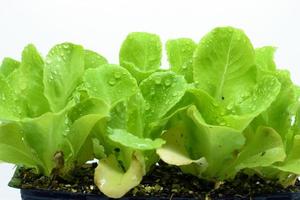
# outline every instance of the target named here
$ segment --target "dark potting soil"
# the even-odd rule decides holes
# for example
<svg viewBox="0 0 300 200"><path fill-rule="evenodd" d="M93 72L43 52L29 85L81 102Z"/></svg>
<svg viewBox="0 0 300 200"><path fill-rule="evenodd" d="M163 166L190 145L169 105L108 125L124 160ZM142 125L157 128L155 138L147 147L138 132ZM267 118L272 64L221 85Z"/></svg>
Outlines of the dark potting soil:
<svg viewBox="0 0 300 200"><path fill-rule="evenodd" d="M300 184L298 180L295 186L292 186L285 188L274 182L270 181L266 181L257 176L248 176L244 174L240 174L232 181L225 182L215 189L215 183L199 179L191 175L183 174L178 167L170 166L163 163L159 163L150 171L149 175L145 176L141 184L131 190L126 196L155 197L165 197L171 199L174 197L191 197L197 199L205 199L234 198L251 199L251 197L260 195L261 194L269 194L291 192L300 192ZM60 177L53 177L51 178L34 174L30 169L25 169L21 168L17 169L14 176L9 184L10 186L25 189L39 189L71 192L75 193L94 194L103 195L94 184L93 178L94 170L97 164L87 164L77 169L72 174L71 179L65 180Z"/></svg>

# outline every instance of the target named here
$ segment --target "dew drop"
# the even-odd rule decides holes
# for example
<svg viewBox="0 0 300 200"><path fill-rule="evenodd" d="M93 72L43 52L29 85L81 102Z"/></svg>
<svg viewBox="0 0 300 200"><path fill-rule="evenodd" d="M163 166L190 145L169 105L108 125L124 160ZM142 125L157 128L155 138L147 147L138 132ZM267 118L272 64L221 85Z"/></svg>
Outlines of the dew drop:
<svg viewBox="0 0 300 200"><path fill-rule="evenodd" d="M225 111L223 110L220 112L221 116L224 116L225 115Z"/></svg>
<svg viewBox="0 0 300 200"><path fill-rule="evenodd" d="M120 113L122 113L123 109L121 104L116 106L116 111Z"/></svg>
<svg viewBox="0 0 300 200"><path fill-rule="evenodd" d="M67 59L68 58L64 55L65 56L62 56L63 61L66 61Z"/></svg>
<svg viewBox="0 0 300 200"><path fill-rule="evenodd" d="M216 123L219 124L221 120L220 121L219 117L216 117L215 120Z"/></svg>
<svg viewBox="0 0 300 200"><path fill-rule="evenodd" d="M116 82L115 78L111 78L110 80L109 78L108 84L112 86L113 86L117 83Z"/></svg>
<svg viewBox="0 0 300 200"><path fill-rule="evenodd" d="M233 110L231 109L235 106L234 105L232 102L228 104L226 108L229 110Z"/></svg>
<svg viewBox="0 0 300 200"><path fill-rule="evenodd" d="M215 107L217 107L219 105L215 102L214 102L211 104Z"/></svg>
<svg viewBox="0 0 300 200"><path fill-rule="evenodd" d="M158 76L155 80L155 84L159 85L160 83L161 85L161 78L159 77Z"/></svg>
<svg viewBox="0 0 300 200"><path fill-rule="evenodd" d="M64 44L61 46L65 49L68 49L69 45L68 44Z"/></svg>
<svg viewBox="0 0 300 200"><path fill-rule="evenodd" d="M68 118L65 118L65 122L64 120L65 125L68 125L70 122Z"/></svg>
<svg viewBox="0 0 300 200"><path fill-rule="evenodd" d="M150 105L147 101L145 105L145 110L148 111L150 110Z"/></svg>
<svg viewBox="0 0 300 200"><path fill-rule="evenodd" d="M172 83L170 79L166 79L164 83L166 85L164 86L168 86L167 87L171 85L171 83Z"/></svg>
<svg viewBox="0 0 300 200"><path fill-rule="evenodd" d="M49 65L50 63L51 65L51 61L48 59L46 59L45 63Z"/></svg>
<svg viewBox="0 0 300 200"><path fill-rule="evenodd" d="M222 126L225 126L227 124L224 122L220 122L221 127Z"/></svg>
<svg viewBox="0 0 300 200"><path fill-rule="evenodd" d="M296 118L297 117L293 116L291 118L291 125L294 125L296 120Z"/></svg>
<svg viewBox="0 0 300 200"><path fill-rule="evenodd" d="M176 92L171 95L174 97L178 96L178 93Z"/></svg>
<svg viewBox="0 0 300 200"><path fill-rule="evenodd" d="M62 57L59 56L56 58L58 62L61 62L63 60Z"/></svg>
<svg viewBox="0 0 300 200"><path fill-rule="evenodd" d="M114 73L114 77L117 79L121 78L121 73L117 71L117 72Z"/></svg>
<svg viewBox="0 0 300 200"><path fill-rule="evenodd" d="M70 131L69 127L68 129L67 127L63 133L63 137L64 135L66 137Z"/></svg>

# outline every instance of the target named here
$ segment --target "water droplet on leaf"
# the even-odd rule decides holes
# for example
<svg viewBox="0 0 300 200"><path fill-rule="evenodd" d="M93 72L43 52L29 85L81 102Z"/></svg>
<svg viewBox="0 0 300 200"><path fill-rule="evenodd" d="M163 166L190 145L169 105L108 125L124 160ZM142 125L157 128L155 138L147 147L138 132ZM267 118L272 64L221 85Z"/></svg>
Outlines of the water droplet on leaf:
<svg viewBox="0 0 300 200"><path fill-rule="evenodd" d="M112 86L113 86L117 83L116 82L115 78L111 78L110 80L109 78L108 84Z"/></svg>
<svg viewBox="0 0 300 200"><path fill-rule="evenodd" d="M148 111L150 110L150 105L147 101L145 105L145 110Z"/></svg>
<svg viewBox="0 0 300 200"><path fill-rule="evenodd" d="M228 104L226 108L229 110L231 110L234 106L233 102L232 102Z"/></svg>
<svg viewBox="0 0 300 200"><path fill-rule="evenodd" d="M121 73L117 71L117 72L114 73L114 77L117 79L121 78Z"/></svg>
<svg viewBox="0 0 300 200"><path fill-rule="evenodd" d="M165 86L169 86L173 83L172 82L170 79L166 79L164 83L165 83Z"/></svg>
<svg viewBox="0 0 300 200"><path fill-rule="evenodd" d="M160 83L161 85L161 78L159 77L158 76L155 80L155 84L159 85Z"/></svg>
<svg viewBox="0 0 300 200"><path fill-rule="evenodd" d="M65 49L66 49L70 46L68 44L64 44L61 46Z"/></svg>
<svg viewBox="0 0 300 200"><path fill-rule="evenodd" d="M221 127L222 126L225 126L227 124L224 122L220 122Z"/></svg>
<svg viewBox="0 0 300 200"><path fill-rule="evenodd" d="M51 65L51 61L48 59L46 59L45 63L49 65L50 63Z"/></svg>

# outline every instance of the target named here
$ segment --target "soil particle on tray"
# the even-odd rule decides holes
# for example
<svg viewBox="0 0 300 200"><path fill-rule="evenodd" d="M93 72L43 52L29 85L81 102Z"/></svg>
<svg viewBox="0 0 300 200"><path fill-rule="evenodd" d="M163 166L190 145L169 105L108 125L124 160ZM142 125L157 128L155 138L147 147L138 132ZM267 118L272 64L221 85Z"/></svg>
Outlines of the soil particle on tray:
<svg viewBox="0 0 300 200"><path fill-rule="evenodd" d="M266 181L257 176L248 176L244 174L240 174L232 181L228 181L221 184L215 190L215 183L199 179L196 177L191 175L183 174L178 167L166 165L162 162L154 166L154 168L143 179L142 183L130 191L126 196L153 197L164 197L170 199L177 197L185 197L197 199L251 199L251 197L262 194L266 194L290 192L300 192L300 183L297 181L295 186L284 188L272 181ZM103 195L94 184L93 178L94 170L97 164L87 164L75 170L71 175L72 178L66 180L58 176L51 178L34 174L30 169L18 168L9 185L15 187L26 189L39 189L71 192L75 193L94 194Z"/></svg>
<svg viewBox="0 0 300 200"><path fill-rule="evenodd" d="M294 192L299 192L300 190L300 185L298 180L295 185L296 186L290 186L286 188L283 188L282 186L275 182L269 180L265 180L258 176L257 175L249 176L245 174L238 174L234 180L230 181L228 181L223 184L217 189L210 191L209 196L211 199L226 198L228 199L229 197L237 199L250 199L255 196L261 196L259 195L265 196L269 194L283 193Z"/></svg>
<svg viewBox="0 0 300 200"><path fill-rule="evenodd" d="M168 198L175 197L192 197L198 199L205 199L206 194L210 191L214 184L200 179L194 176L185 174L182 173L179 168L161 163L156 165L154 169L148 175L144 177L142 183L133 189L128 195L137 196L157 196L170 197Z"/></svg>

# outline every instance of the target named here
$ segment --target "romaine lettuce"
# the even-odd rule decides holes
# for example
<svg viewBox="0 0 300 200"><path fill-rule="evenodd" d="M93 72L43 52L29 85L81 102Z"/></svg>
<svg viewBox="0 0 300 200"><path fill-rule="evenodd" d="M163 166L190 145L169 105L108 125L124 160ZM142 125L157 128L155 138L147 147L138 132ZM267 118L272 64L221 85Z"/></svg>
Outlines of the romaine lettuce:
<svg viewBox="0 0 300 200"><path fill-rule="evenodd" d="M0 70L0 160L33 169L38 173L48 176L57 175L67 179L73 169L95 158L99 160L98 166L95 171L95 183L103 193L110 197L119 198L141 182L143 177L159 159L173 165L180 166L183 172L213 181L220 181L234 178L239 171L255 173L266 178L277 180L285 186L292 184L300 173L300 88L292 82L288 71L278 69L273 59L275 48L268 46L255 49L243 31L232 27L220 27L214 29L202 38L198 45L188 37L169 40L166 44L166 48L170 69L161 69L162 45L159 36L149 33L137 32L129 34L122 44L119 55L119 65L110 63L102 56L79 45L68 43L59 44L53 47L44 59L32 44L24 48L20 62L10 58L4 58Z"/></svg>

